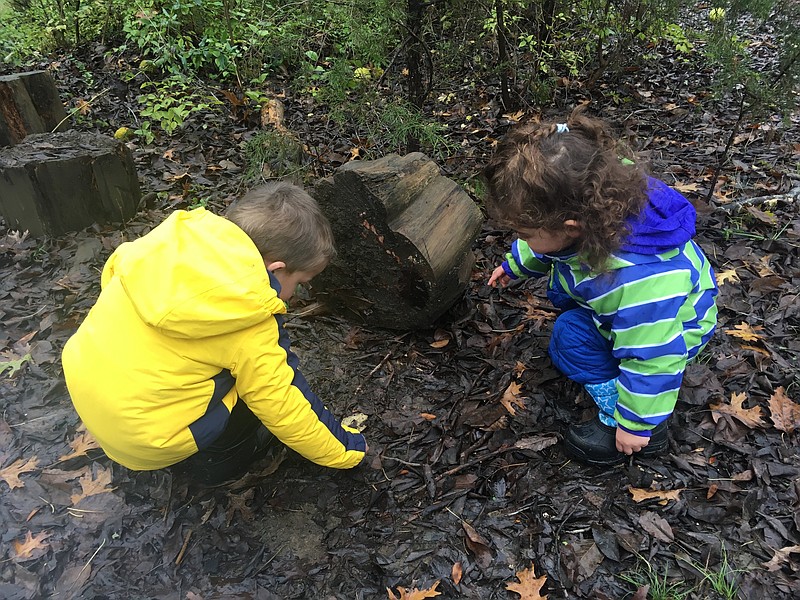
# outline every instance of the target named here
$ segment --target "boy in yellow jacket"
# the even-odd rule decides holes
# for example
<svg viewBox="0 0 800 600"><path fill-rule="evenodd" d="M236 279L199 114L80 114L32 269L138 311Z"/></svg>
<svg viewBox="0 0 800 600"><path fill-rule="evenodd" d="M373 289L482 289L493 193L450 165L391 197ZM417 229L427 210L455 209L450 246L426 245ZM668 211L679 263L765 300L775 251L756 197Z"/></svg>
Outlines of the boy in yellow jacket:
<svg viewBox="0 0 800 600"><path fill-rule="evenodd" d="M313 393L300 371L282 323L287 301L299 283L306 282L323 270L335 253L331 227L314 200L304 190L287 183L273 183L254 189L230 205L223 218L203 209L177 211L141 239L122 244L107 261L101 276L102 290L98 300L63 350L62 360L69 393L81 419L111 459L133 470L153 470L180 463L202 482L214 483L240 475L272 436L316 464L336 468L351 468L362 462L367 446L362 434L342 426Z"/></svg>

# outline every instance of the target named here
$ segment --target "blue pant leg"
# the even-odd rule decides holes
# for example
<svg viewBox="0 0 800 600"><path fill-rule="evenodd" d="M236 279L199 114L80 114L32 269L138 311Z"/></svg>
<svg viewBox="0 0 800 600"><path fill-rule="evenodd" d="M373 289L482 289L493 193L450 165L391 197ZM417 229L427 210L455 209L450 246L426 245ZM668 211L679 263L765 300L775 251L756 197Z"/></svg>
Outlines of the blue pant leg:
<svg viewBox="0 0 800 600"><path fill-rule="evenodd" d="M592 384L603 383L619 376L619 362L611 354L611 342L605 339L597 330L590 310L578 307L563 313L556 319L549 344L549 353L554 364L565 376L580 384Z"/></svg>
<svg viewBox="0 0 800 600"><path fill-rule="evenodd" d="M599 419L608 426L617 426L613 417L618 397L616 382L619 372L619 362L611 354L611 343L599 333L592 318L592 314L588 309L576 308L562 313L556 320L550 342L549 351L552 361L559 370L572 380L583 385L599 408Z"/></svg>

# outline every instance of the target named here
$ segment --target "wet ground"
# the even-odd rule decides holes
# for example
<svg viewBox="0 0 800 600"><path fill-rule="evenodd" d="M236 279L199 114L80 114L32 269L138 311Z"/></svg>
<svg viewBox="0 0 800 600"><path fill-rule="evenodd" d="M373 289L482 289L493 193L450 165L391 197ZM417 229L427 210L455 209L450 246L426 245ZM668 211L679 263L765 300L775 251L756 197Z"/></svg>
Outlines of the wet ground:
<svg viewBox="0 0 800 600"><path fill-rule="evenodd" d="M639 80L656 91L622 110L612 103L595 104L602 115L637 128L658 174L698 203L698 240L722 277L719 331L697 363L690 367L671 426L669 454L661 459L638 460L605 472L572 463L562 454L561 437L569 424L592 416L592 401L553 369L545 351L555 312L545 299L542 282L529 282L501 292L484 284L512 237L487 223L474 246L476 266L465 296L432 328L414 332L380 330L329 315L293 319L287 324L307 378L337 416L363 415L371 452L364 465L344 473L320 468L276 447L250 476L230 486L201 490L166 471L135 473L110 463L85 437L65 391L58 353L97 296L102 262L120 242L143 235L173 208L186 207L187 178L210 194L220 207L243 187L236 171L216 166L240 158L242 126L210 121L210 129L188 126L184 137L156 146L133 146L144 192L165 192L129 224L93 228L54 239L35 239L0 228L0 369L0 517L3 521L0 591L1 598L330 599L387 598L387 590L437 587L443 598L517 598L505 588L518 571L532 567L547 579L542 592L550 598L629 598L655 574L692 598L725 598L724 583L731 583L736 598L800 598L796 574L800 555L800 458L798 454L800 230L796 167L800 145L796 119L788 130L775 121L748 125L710 205L704 202L715 150L736 115L698 110L665 108L665 101L682 97L679 86L668 92L673 75L667 67ZM505 121L482 112L481 125L458 130L464 153L442 162L446 174L462 181L478 170ZM288 100L288 125L304 139L313 138L306 105ZM752 200L757 196L780 196L774 203Z"/></svg>

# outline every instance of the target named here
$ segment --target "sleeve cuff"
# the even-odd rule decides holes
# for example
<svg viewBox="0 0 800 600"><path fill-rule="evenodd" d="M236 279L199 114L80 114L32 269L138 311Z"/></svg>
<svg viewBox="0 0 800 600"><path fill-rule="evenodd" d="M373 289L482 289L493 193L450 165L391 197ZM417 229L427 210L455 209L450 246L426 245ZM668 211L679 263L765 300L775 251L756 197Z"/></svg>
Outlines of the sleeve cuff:
<svg viewBox="0 0 800 600"><path fill-rule="evenodd" d="M509 262L506 260L501 265L506 275L510 277L513 281L519 278L513 271L510 266Z"/></svg>
<svg viewBox="0 0 800 600"><path fill-rule="evenodd" d="M641 430L633 430L628 428L624 426L618 422L617 426L624 431L628 433L642 437L650 438L652 433L651 429Z"/></svg>

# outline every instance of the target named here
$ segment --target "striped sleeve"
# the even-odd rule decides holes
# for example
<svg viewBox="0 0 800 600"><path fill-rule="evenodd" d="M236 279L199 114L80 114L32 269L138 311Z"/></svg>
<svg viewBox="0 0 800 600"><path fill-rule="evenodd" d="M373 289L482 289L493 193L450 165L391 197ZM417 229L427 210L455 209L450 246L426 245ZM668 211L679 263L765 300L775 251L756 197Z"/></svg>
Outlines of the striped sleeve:
<svg viewBox="0 0 800 600"><path fill-rule="evenodd" d="M502 265L506 274L513 279L526 279L530 277L540 277L549 273L552 261L548 258L533 251L524 240L518 239L512 243L511 252L507 253L504 261Z"/></svg>
<svg viewBox="0 0 800 600"><path fill-rule="evenodd" d="M615 418L624 430L648 437L652 428L670 416L674 409L687 360L694 355L713 333L716 311L714 303L715 287L706 281L710 267L693 261L695 247L687 245L679 258L614 271L612 284L588 300L596 313L600 329L610 337L613 355L620 361L620 373L617 384L619 395Z"/></svg>

